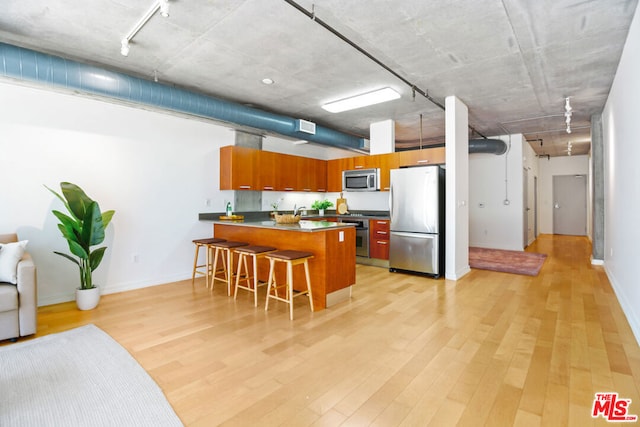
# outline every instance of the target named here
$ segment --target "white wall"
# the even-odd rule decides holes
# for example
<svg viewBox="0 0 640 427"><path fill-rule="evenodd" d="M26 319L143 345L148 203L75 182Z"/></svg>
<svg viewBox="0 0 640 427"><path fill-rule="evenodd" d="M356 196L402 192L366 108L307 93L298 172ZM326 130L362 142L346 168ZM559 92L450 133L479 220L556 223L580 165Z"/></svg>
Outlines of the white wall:
<svg viewBox="0 0 640 427"><path fill-rule="evenodd" d="M523 151L528 144L522 135L510 135L491 138L504 140L510 147L505 155L485 154L470 154L469 159L469 212L470 219L469 242L470 246L512 250L523 250Z"/></svg>
<svg viewBox="0 0 640 427"><path fill-rule="evenodd" d="M191 239L211 235L211 225L198 221L198 213L206 209L204 201L209 200L212 208L222 212L224 205L219 189L218 147L233 143L234 134L231 130L207 123L61 93L0 82L0 152L3 158L0 173L0 231L7 232L17 231L19 238L30 240L28 248L35 260L38 270L39 304L44 305L73 299L74 290L79 284L77 266L51 252L55 250L69 252L50 209L64 210L63 206L43 185L59 190L61 180L78 184L105 209L115 209L116 213L107 234L108 249L102 264L95 272L94 281L107 293L164 283L190 277L193 254Z"/></svg>
<svg viewBox="0 0 640 427"><path fill-rule="evenodd" d="M640 8L638 8L629 31L626 43L610 93L602 115L603 121L605 197L605 249L605 268L618 298L637 339L640 344L640 287L638 283L638 244L640 240L640 169L637 164L640 157L640 144L638 143L640 132L640 78Z"/></svg>
<svg viewBox="0 0 640 427"><path fill-rule="evenodd" d="M539 172L539 200L538 204L539 210L539 231L543 234L553 234L553 176L558 175L573 175L580 174L589 176L589 155L581 155L579 156L566 156L546 158L541 158L538 160ZM588 210L587 223L590 224L591 212ZM588 194L589 199L592 196Z"/></svg>
<svg viewBox="0 0 640 427"><path fill-rule="evenodd" d="M445 121L446 135L445 139L446 153L446 178L445 189L446 193L445 204L446 215L445 254L445 277L450 280L456 280L462 277L470 271L469 262L469 195L470 191L469 180L468 108L460 99L454 96L446 96L445 101Z"/></svg>

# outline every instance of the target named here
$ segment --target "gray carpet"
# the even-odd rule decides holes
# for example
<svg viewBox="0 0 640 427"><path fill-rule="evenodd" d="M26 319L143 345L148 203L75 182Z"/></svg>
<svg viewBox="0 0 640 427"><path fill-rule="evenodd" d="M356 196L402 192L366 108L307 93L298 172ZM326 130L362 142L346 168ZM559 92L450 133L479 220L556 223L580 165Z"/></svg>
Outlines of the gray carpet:
<svg viewBox="0 0 640 427"><path fill-rule="evenodd" d="M46 336L29 341L0 347L0 426L182 426L181 422L166 399L162 391L154 381L128 352L108 335L94 325L87 325L73 330Z"/></svg>

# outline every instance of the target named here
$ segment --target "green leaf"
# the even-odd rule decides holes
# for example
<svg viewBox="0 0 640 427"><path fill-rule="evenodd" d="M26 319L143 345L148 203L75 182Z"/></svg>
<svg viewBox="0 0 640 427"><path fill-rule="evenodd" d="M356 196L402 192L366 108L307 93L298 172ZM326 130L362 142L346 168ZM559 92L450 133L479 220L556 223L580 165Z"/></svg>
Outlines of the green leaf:
<svg viewBox="0 0 640 427"><path fill-rule="evenodd" d="M56 251L54 251L54 253L61 256L66 258L74 263L79 266L81 266L80 265L79 261L72 257L66 254Z"/></svg>
<svg viewBox="0 0 640 427"><path fill-rule="evenodd" d="M80 187L74 184L67 182L61 182L60 185L64 196L67 201L69 211L78 219L81 220L85 217L86 209L92 201L92 199L88 197Z"/></svg>
<svg viewBox="0 0 640 427"><path fill-rule="evenodd" d="M103 227L106 229L110 222L115 212L114 210L110 210L102 213L102 219Z"/></svg>
<svg viewBox="0 0 640 427"><path fill-rule="evenodd" d="M83 223L82 235L81 237L83 242L87 247L99 244L103 242L105 237L105 233L103 224L102 217L98 203L93 200L87 207Z"/></svg>
<svg viewBox="0 0 640 427"><path fill-rule="evenodd" d="M78 233L81 228L81 223L65 214L56 210L51 211L60 221L62 225L66 228L70 230L74 230Z"/></svg>
<svg viewBox="0 0 640 427"><path fill-rule="evenodd" d="M72 253L80 258L84 259L88 259L89 255L87 249L86 249L80 244L72 240L68 240L68 242L69 248Z"/></svg>
<svg viewBox="0 0 640 427"><path fill-rule="evenodd" d="M102 247L95 250L90 254L90 258L89 263L90 263L91 271L95 270L100 264L103 258L105 252L107 248L106 247Z"/></svg>

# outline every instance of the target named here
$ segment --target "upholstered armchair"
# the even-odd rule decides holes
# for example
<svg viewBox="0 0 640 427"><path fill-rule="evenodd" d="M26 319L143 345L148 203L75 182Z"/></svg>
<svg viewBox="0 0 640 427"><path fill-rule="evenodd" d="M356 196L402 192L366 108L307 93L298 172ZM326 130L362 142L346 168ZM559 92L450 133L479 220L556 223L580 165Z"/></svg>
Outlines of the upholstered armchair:
<svg viewBox="0 0 640 427"><path fill-rule="evenodd" d="M0 277L0 340L13 339L35 333L37 324L37 291L36 268L29 253L25 252L20 258L16 259L17 263L15 278L16 284L11 283L11 278ZM4 269L7 265L7 258L12 251L15 256L14 245L1 245L0 251L5 251L0 257ZM17 234L0 234L0 244L9 244L18 242Z"/></svg>

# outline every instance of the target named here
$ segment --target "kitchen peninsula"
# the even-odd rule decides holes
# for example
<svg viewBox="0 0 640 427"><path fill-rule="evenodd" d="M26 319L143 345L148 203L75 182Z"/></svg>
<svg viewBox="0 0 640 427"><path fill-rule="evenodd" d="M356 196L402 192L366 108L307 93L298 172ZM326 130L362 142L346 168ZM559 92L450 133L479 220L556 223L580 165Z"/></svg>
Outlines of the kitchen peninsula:
<svg viewBox="0 0 640 427"><path fill-rule="evenodd" d="M320 310L350 298L352 285L355 284L355 230L352 224L324 221L313 221L303 220L296 224L278 224L272 220L261 220L242 222L219 221L213 220L213 229L215 237L231 240L248 242L253 245L273 246L280 250L296 250L312 252L315 257L309 261L310 276L315 310ZM294 289L304 286L304 274L302 269L294 268ZM268 278L268 267L265 263L259 267L259 279L266 282ZM280 281L284 276L284 269L275 271Z"/></svg>

